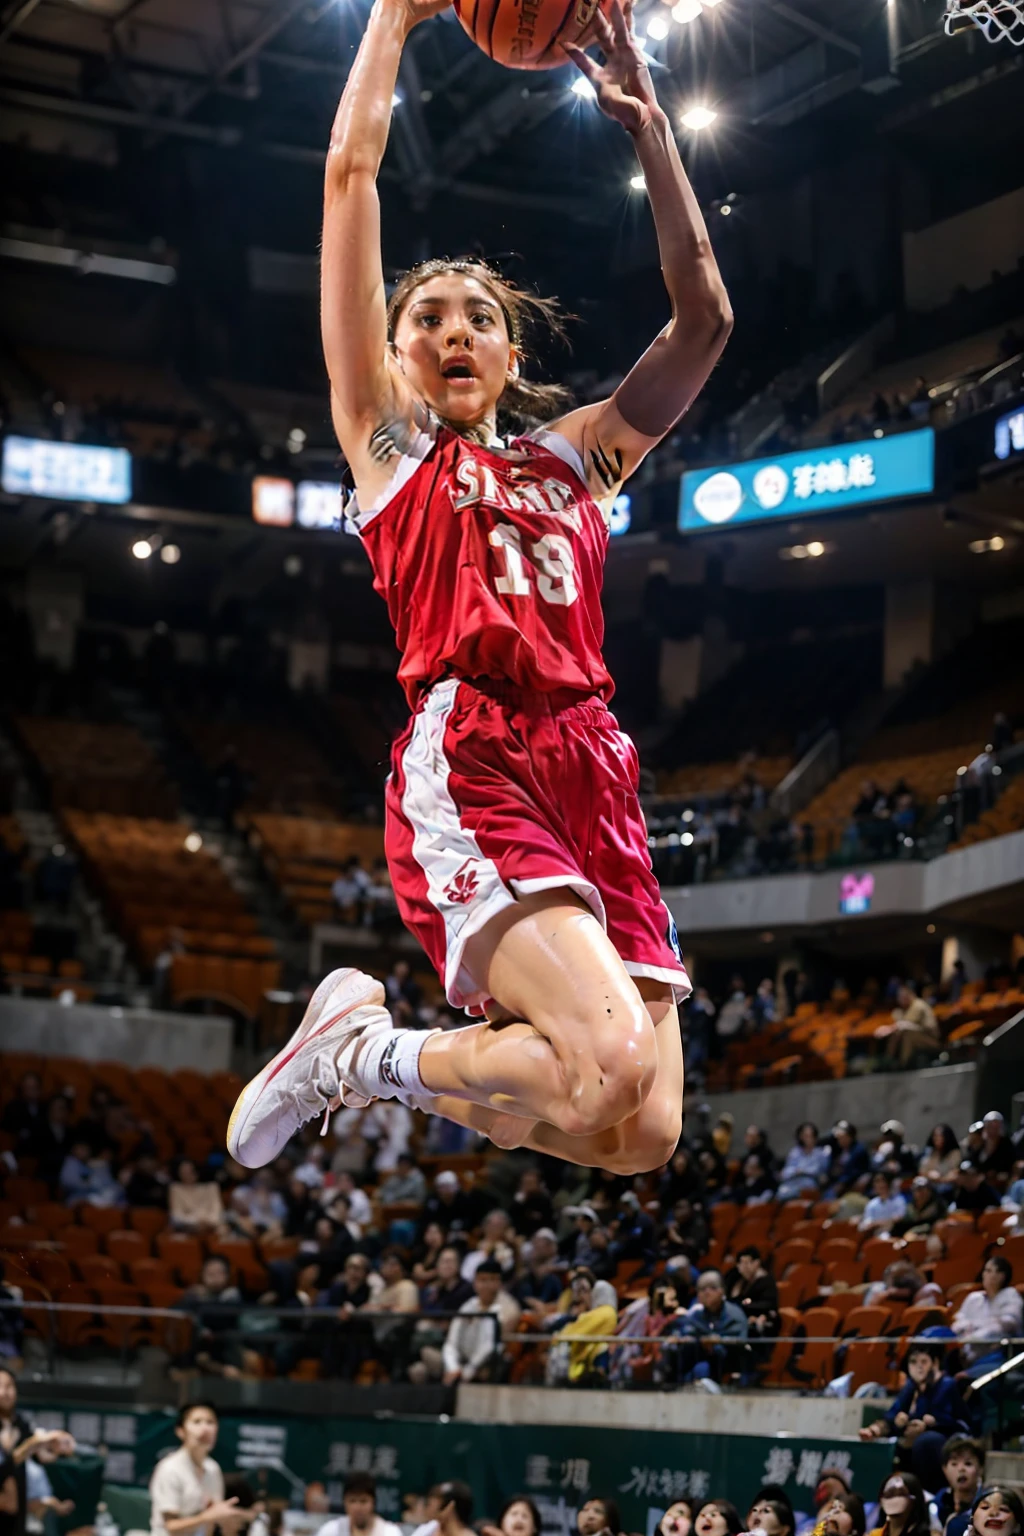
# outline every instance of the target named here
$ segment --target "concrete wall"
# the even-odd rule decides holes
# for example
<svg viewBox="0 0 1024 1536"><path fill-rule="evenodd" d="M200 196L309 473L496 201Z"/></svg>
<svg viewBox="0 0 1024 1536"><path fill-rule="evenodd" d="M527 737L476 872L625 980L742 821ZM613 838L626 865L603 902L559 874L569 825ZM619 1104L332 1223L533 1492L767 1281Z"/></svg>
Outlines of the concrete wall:
<svg viewBox="0 0 1024 1536"><path fill-rule="evenodd" d="M855 1435L863 1422L861 1401L783 1396L765 1391L716 1397L693 1393L619 1393L465 1384L458 1387L457 1418L473 1421L510 1424L593 1425L600 1427L740 1435L776 1435L783 1420L787 1434L829 1439Z"/></svg>
<svg viewBox="0 0 1024 1536"><path fill-rule="evenodd" d="M924 862L864 864L857 873L872 872L875 886L867 914L841 915L839 906L842 871L813 874L794 874L714 883L662 891L682 935L733 929L772 930L813 923L854 924L884 915L932 913L955 901L1024 881L1024 832L1015 832Z"/></svg>
<svg viewBox="0 0 1024 1536"><path fill-rule="evenodd" d="M205 1074L229 1068L233 1035L233 1022L223 1018L82 1005L66 1007L55 1002L5 997L0 999L0 1050L75 1057L89 1061L118 1061L129 1067L153 1066L171 1070L188 1067Z"/></svg>
<svg viewBox="0 0 1024 1536"><path fill-rule="evenodd" d="M977 1069L973 1062L907 1073L877 1074L811 1084L799 1084L701 1096L710 1105L712 1120L726 1110L734 1116L738 1136L752 1122L764 1128L775 1151L783 1156L791 1144L797 1124L809 1118L824 1132L842 1118L850 1119L865 1136L875 1132L890 1117L903 1122L909 1140L920 1145L937 1122L950 1123L960 1134L974 1118Z"/></svg>
<svg viewBox="0 0 1024 1536"><path fill-rule="evenodd" d="M913 310L927 311L946 304L960 285L974 291L989 284L993 270L1007 275L1015 270L1024 255L1024 188L922 230L903 236L906 305Z"/></svg>

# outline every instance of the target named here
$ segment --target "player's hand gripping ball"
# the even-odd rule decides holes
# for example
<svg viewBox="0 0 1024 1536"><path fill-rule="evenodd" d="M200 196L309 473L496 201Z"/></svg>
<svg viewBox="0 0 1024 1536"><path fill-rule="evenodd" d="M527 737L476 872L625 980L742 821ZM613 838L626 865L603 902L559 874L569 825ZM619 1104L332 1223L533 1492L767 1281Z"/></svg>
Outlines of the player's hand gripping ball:
<svg viewBox="0 0 1024 1536"><path fill-rule="evenodd" d="M514 68L542 69L563 66L567 61L562 45L586 44L592 39L593 23L600 10L610 14L614 0L454 0L454 10L463 27L476 44L495 61Z"/></svg>

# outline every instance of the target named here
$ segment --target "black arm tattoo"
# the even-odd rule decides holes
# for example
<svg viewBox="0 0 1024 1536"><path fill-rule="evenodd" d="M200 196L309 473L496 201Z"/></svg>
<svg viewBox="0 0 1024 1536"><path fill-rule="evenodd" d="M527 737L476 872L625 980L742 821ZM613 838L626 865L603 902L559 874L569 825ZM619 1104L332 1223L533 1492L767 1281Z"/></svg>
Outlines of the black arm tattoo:
<svg viewBox="0 0 1024 1536"><path fill-rule="evenodd" d="M371 459L377 464L385 464L392 458L400 457L409 451L417 434L429 430L433 415L422 401L413 397L408 413L392 417L380 423L371 435L368 446Z"/></svg>
<svg viewBox="0 0 1024 1536"><path fill-rule="evenodd" d="M610 458L601 444L597 443L590 451L591 466L608 491L622 479L623 457L619 448L614 449Z"/></svg>

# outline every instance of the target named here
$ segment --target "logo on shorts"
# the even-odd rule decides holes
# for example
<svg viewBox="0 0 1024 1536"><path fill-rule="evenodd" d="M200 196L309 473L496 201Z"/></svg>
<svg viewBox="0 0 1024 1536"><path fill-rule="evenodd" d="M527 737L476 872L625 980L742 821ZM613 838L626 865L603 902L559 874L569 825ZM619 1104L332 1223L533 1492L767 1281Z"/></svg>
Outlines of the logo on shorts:
<svg viewBox="0 0 1024 1536"><path fill-rule="evenodd" d="M479 878L474 866L475 860L467 859L455 874L443 893L447 900L456 904L468 904L477 895L479 887Z"/></svg>
<svg viewBox="0 0 1024 1536"><path fill-rule="evenodd" d="M680 964L684 964L679 942L677 926L673 916L666 906L668 921L666 933L666 940Z"/></svg>

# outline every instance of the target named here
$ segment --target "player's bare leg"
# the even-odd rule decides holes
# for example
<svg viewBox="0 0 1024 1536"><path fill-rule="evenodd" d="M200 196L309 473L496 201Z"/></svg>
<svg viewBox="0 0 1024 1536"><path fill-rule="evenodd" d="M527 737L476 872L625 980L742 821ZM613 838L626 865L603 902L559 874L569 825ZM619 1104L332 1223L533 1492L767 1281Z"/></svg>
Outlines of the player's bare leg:
<svg viewBox="0 0 1024 1536"><path fill-rule="evenodd" d="M677 1011L670 988L660 982L641 978L636 981L654 1028L657 1052L657 1069L653 1086L640 1111L610 1129L583 1137L572 1137L554 1125L487 1108L464 1099L442 1096L430 1103L432 1111L483 1134L501 1147L525 1147L587 1167L598 1167L625 1174L645 1172L666 1162L680 1137L683 1088L683 1058Z"/></svg>

